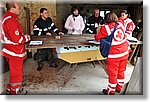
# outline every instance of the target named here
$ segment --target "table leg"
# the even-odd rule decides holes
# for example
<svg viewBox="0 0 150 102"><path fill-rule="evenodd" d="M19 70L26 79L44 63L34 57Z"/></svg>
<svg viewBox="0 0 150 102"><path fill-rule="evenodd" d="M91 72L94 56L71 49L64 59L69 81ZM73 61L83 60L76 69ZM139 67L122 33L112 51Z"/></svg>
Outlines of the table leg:
<svg viewBox="0 0 150 102"><path fill-rule="evenodd" d="M61 63L56 70L56 72L59 72L66 64L66 62L65 61L61 61Z"/></svg>
<svg viewBox="0 0 150 102"><path fill-rule="evenodd" d="M77 65L77 63L74 66L72 66L72 68L71 68L71 63L68 69L64 82L65 85L69 81ZM72 69L72 70L71 70Z"/></svg>
<svg viewBox="0 0 150 102"><path fill-rule="evenodd" d="M94 68L95 68L95 62L93 61L91 62Z"/></svg>

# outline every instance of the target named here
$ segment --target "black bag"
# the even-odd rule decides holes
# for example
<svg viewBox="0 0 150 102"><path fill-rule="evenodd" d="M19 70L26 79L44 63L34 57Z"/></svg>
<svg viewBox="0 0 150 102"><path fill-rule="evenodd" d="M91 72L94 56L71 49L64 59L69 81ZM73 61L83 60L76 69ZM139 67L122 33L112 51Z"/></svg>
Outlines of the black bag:
<svg viewBox="0 0 150 102"><path fill-rule="evenodd" d="M108 57L108 56L110 49L113 37L114 37L114 33L116 29L117 26L115 25L114 29L110 35L100 40L100 52L103 57Z"/></svg>

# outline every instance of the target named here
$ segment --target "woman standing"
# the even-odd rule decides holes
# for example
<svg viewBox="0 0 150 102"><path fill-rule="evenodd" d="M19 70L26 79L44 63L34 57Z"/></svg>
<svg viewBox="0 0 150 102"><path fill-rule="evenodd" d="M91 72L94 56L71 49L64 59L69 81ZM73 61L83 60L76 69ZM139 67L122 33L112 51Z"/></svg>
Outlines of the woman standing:
<svg viewBox="0 0 150 102"><path fill-rule="evenodd" d="M119 19L123 19L124 20L125 34L129 40L130 37L132 37L132 33L135 28L135 25L133 21L129 18L129 14L127 10L123 10L120 12L121 16Z"/></svg>
<svg viewBox="0 0 150 102"><path fill-rule="evenodd" d="M82 34L83 29L84 31L85 26L82 16L81 17L78 11L78 9L75 5L74 7L72 7L71 11L72 13L67 19L65 23L65 28L68 30L67 34Z"/></svg>
<svg viewBox="0 0 150 102"><path fill-rule="evenodd" d="M107 88L108 89L103 89L103 93L106 95L115 95L115 91L120 92L124 84L124 80L125 76L124 77L124 72L126 68L128 56L129 54L128 49L129 43L128 45L127 39L124 32L124 23L122 19L118 20L118 18L114 12L110 12L106 14L104 18L106 24L100 28L100 32L98 33L94 36L97 41L110 35L113 30L116 24L117 27L114 33L114 38L113 38L109 53L107 60L106 66L108 74L108 78L109 82Z"/></svg>

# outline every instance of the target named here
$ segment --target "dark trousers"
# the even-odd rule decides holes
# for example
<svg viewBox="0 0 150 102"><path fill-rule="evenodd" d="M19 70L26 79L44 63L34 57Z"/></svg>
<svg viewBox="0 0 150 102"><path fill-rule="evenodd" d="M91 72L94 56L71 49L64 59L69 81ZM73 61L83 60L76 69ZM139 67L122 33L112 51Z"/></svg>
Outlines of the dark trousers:
<svg viewBox="0 0 150 102"><path fill-rule="evenodd" d="M38 62L38 64L44 63L42 62L46 60L49 61L49 64L53 64L54 63L54 59L53 50L52 48L46 48L42 49L38 49L36 55L34 56L34 60L35 58Z"/></svg>

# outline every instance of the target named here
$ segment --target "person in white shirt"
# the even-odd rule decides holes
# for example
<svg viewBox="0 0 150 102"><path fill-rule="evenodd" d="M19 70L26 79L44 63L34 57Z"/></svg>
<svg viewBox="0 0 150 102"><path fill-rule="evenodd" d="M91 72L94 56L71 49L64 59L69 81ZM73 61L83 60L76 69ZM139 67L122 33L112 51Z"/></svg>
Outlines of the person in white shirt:
<svg viewBox="0 0 150 102"><path fill-rule="evenodd" d="M68 30L67 34L82 34L83 29L84 31L85 26L82 16L80 15L77 7L75 5L74 8L73 6L71 10L72 14L70 15L69 15L65 23L65 28Z"/></svg>

